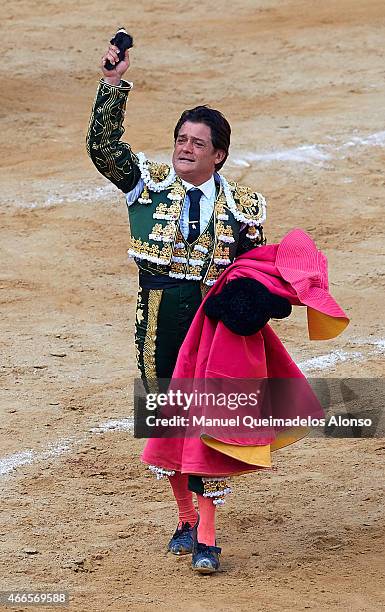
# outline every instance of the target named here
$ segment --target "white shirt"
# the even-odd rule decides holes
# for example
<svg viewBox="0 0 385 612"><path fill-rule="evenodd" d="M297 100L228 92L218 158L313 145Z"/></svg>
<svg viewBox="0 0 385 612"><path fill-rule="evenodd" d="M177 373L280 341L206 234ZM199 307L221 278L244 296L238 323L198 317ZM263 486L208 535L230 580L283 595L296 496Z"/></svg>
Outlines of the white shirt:
<svg viewBox="0 0 385 612"><path fill-rule="evenodd" d="M189 213L190 201L188 195L188 190L194 188L200 189L203 193L200 202L200 233L202 233L207 226L211 218L213 212L215 201L216 191L214 177L213 175L209 180L200 185L195 186L181 179L181 181L186 190L186 196L182 208L180 219L180 226L182 234L186 240L189 232ZM142 192L145 184L141 178L133 190L126 194L127 205L129 206L136 201L136 200Z"/></svg>

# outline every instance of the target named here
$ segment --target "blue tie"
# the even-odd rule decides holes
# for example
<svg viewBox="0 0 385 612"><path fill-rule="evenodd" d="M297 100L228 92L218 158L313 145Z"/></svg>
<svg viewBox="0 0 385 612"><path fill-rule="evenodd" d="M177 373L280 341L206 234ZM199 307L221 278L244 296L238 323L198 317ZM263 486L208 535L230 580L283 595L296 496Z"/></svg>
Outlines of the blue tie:
<svg viewBox="0 0 385 612"><path fill-rule="evenodd" d="M189 190L187 194L189 197L190 202L189 213L189 231L187 240L190 243L194 242L200 235L200 207L199 205L201 197L203 193L200 189L194 188Z"/></svg>

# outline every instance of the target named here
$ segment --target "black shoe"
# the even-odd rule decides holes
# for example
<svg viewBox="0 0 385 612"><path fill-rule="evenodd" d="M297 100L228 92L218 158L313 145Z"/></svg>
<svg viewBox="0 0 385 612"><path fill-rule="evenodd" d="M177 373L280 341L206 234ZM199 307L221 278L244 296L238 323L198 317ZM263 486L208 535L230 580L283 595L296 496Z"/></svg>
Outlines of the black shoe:
<svg viewBox="0 0 385 612"><path fill-rule="evenodd" d="M192 561L192 569L202 574L211 574L217 571L220 566L219 556L221 553L221 548L214 546L208 546L208 545L199 543L195 537L194 542Z"/></svg>
<svg viewBox="0 0 385 612"><path fill-rule="evenodd" d="M168 551L178 556L183 555L191 554L193 549L193 529L188 522L182 524L181 528L177 528L170 541L168 545Z"/></svg>

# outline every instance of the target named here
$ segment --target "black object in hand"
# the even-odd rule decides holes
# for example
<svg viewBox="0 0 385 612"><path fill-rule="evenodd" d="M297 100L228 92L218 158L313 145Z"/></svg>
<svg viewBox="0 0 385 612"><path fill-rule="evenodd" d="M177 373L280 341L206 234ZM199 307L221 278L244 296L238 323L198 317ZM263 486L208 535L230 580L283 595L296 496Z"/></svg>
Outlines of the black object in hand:
<svg viewBox="0 0 385 612"><path fill-rule="evenodd" d="M108 59L104 66L106 70L114 70L117 65L121 61L125 59L125 50L132 48L133 44L133 40L132 36L128 34L124 28L121 28L110 41L110 43L119 48L118 56L119 60L117 64L113 65Z"/></svg>
<svg viewBox="0 0 385 612"><path fill-rule="evenodd" d="M250 278L240 278L228 282L220 293L207 298L204 305L205 314L210 318L220 320L235 334L246 336L254 334L264 327L270 318L284 318L290 315L292 308L290 302L285 298L273 294L260 282Z"/></svg>

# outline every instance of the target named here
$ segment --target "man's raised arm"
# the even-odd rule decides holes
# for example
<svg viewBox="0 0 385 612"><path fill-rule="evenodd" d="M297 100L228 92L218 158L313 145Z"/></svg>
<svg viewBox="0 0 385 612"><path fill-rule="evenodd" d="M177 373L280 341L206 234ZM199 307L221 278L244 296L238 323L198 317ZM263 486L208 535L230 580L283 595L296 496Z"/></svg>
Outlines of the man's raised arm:
<svg viewBox="0 0 385 612"><path fill-rule="evenodd" d="M99 85L92 110L87 137L87 152L99 172L107 178L125 193L131 191L140 179L140 173L135 154L133 154L129 145L119 141L124 132L123 123L128 93L132 89L132 84L120 79L129 67L129 53L127 49L124 60L118 63L117 47L110 45L107 53L103 56L101 68L104 76ZM114 69L109 71L104 68L107 60L116 65Z"/></svg>

